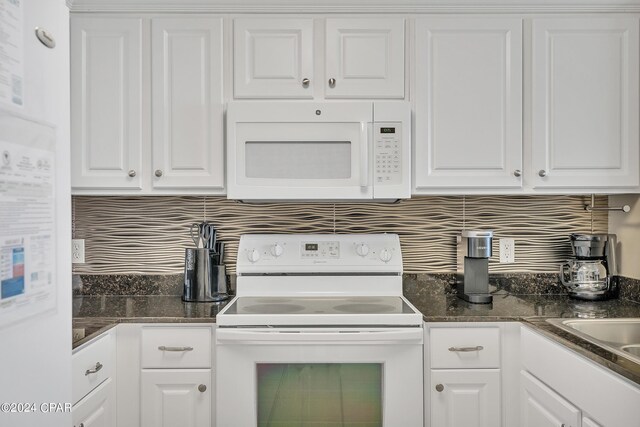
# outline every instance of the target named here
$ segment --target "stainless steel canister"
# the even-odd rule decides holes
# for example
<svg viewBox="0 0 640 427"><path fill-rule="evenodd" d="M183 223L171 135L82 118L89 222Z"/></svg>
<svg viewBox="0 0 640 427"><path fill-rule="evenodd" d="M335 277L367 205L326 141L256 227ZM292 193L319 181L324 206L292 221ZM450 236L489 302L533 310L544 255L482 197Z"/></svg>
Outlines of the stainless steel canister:
<svg viewBox="0 0 640 427"><path fill-rule="evenodd" d="M213 258L213 253L210 249L188 248L185 251L185 260L184 281L183 300L190 302L215 302L224 300L228 298L226 278L226 270L225 265L217 265L212 262Z"/></svg>

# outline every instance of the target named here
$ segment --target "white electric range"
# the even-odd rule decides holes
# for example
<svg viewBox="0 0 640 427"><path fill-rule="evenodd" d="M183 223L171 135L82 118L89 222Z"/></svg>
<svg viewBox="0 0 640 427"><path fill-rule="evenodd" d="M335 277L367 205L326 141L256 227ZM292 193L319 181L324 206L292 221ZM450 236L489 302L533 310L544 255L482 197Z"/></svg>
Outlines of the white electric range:
<svg viewBox="0 0 640 427"><path fill-rule="evenodd" d="M362 426L421 426L423 422L423 343L422 314L402 296L402 259L399 238L394 234L338 235L243 235L240 240L237 265L237 296L216 316L217 425L236 426L322 425L327 426L357 425Z"/></svg>

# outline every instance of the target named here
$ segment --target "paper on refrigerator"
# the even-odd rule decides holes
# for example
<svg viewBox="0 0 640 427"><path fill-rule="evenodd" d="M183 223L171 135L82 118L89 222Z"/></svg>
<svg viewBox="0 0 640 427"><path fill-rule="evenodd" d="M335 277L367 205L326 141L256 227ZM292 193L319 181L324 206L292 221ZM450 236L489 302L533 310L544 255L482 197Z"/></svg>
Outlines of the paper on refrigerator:
<svg viewBox="0 0 640 427"><path fill-rule="evenodd" d="M24 63L23 59L23 31L24 21L22 0L0 0L0 102L16 106L23 106Z"/></svg>
<svg viewBox="0 0 640 427"><path fill-rule="evenodd" d="M0 110L0 328L7 325L56 308L55 259L55 182L54 163L55 129L47 125L31 121Z"/></svg>

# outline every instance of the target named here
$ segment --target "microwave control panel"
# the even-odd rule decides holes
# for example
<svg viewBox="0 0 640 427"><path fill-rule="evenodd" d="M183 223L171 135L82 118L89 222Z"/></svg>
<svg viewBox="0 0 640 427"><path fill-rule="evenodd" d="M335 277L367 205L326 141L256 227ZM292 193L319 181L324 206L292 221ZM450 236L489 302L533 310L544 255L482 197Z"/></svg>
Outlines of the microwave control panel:
<svg viewBox="0 0 640 427"><path fill-rule="evenodd" d="M374 162L375 166L374 173L374 183L380 185L390 184L397 185L402 183L402 127L400 122L392 122L386 123L377 121L374 125Z"/></svg>

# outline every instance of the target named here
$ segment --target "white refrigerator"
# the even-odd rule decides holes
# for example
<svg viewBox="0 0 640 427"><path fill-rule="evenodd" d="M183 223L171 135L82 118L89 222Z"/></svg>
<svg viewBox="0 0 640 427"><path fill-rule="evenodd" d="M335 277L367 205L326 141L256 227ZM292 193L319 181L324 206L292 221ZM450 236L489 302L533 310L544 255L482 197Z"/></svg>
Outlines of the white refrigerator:
<svg viewBox="0 0 640 427"><path fill-rule="evenodd" d="M0 0L0 134L0 426L23 427L31 426L66 427L71 425L71 270L71 227L69 167L69 15L64 0ZM41 29L40 35L44 43L37 37L36 28Z"/></svg>

